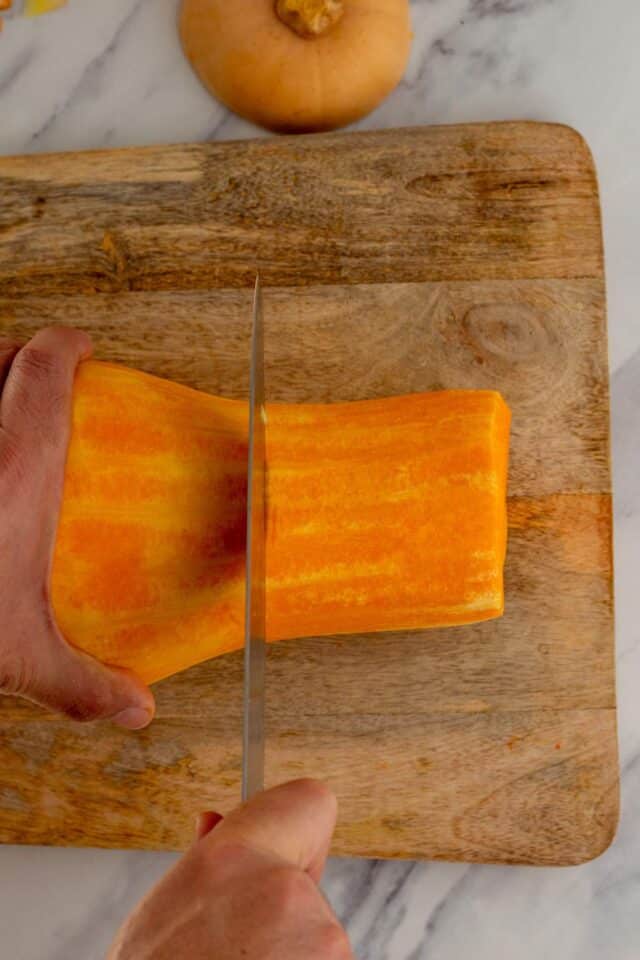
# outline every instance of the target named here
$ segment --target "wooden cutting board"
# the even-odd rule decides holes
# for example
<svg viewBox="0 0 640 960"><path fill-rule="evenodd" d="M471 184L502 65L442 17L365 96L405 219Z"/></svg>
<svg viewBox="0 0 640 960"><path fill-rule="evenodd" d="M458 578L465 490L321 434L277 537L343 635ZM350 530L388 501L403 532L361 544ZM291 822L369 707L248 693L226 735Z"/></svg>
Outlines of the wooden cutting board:
<svg viewBox="0 0 640 960"><path fill-rule="evenodd" d="M0 161L0 330L24 337L47 323L78 324L93 333L97 355L228 396L246 396L251 287L258 267L266 287L268 389L271 400L344 400L447 387L501 389L513 411L505 617L498 622L431 632L292 641L270 649L268 665L268 783L309 774L327 779L340 797L335 853L552 864L578 863L599 854L612 839L619 813L613 634L607 349L601 229L596 179L589 151L577 133L563 126L508 123L4 159ZM9 698L0 702L0 840L10 842L180 849L190 842L194 814L204 808L231 809L240 795L242 656L227 656L157 685L158 718L148 731L133 735L104 726L78 727Z"/></svg>

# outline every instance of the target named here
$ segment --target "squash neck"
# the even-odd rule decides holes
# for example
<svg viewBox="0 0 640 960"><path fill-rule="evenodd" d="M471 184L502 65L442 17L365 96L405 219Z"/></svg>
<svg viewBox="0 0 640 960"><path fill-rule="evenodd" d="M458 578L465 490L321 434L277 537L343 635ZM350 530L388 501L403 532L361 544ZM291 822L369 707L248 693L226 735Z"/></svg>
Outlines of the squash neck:
<svg viewBox="0 0 640 960"><path fill-rule="evenodd" d="M337 24L344 14L344 0L275 0L275 7L277 15L282 22L298 35L306 39L313 39L326 35Z"/></svg>

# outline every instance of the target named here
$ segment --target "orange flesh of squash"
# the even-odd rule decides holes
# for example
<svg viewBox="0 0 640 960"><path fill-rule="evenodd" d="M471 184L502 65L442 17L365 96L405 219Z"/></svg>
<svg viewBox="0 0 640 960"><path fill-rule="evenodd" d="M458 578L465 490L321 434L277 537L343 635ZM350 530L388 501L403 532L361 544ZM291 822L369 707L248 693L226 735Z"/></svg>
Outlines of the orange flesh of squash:
<svg viewBox="0 0 640 960"><path fill-rule="evenodd" d="M326 405L269 404L267 412L267 634L269 640L462 624L497 617L503 612L503 569L506 541L506 485L510 413L500 394L489 391L445 391L401 397ZM132 668L147 682L159 680L198 662L239 648L243 645L248 404L212 396L123 367L91 361L80 366L75 386L72 433L52 576L52 600L58 624L68 641L103 661Z"/></svg>

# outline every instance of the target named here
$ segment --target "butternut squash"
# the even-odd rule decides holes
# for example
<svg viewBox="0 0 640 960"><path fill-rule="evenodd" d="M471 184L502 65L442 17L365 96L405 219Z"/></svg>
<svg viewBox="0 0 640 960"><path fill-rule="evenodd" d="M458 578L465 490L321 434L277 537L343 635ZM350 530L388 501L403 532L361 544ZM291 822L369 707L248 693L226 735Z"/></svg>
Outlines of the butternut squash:
<svg viewBox="0 0 640 960"><path fill-rule="evenodd" d="M267 634L270 641L303 636L420 628L468 623L498 616L503 612L503 565L506 541L506 479L510 412L499 394L488 391L446 391L385 399L326 405L268 405L267 419L268 520L267 525ZM214 397L123 367L91 361L80 366L75 387L72 432L52 575L52 600L57 621L66 639L104 661L132 668L149 683L203 660L243 646L247 403Z"/></svg>
<svg viewBox="0 0 640 960"><path fill-rule="evenodd" d="M404 73L411 45L409 0L183 0L180 15L180 33L185 54L207 89L233 111L255 123L280 132L331 130L354 121L372 111L396 86Z"/></svg>

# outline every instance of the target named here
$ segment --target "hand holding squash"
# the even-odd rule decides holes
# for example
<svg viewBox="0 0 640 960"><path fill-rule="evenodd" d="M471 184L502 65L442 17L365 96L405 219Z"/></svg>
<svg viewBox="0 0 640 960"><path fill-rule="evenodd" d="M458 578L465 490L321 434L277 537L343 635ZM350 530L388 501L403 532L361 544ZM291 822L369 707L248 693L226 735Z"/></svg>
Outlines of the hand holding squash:
<svg viewBox="0 0 640 960"><path fill-rule="evenodd" d="M90 340L83 334L71 330L51 329L40 332L22 350L17 344L0 341L0 693L18 695L79 720L110 718L123 727L139 728L148 724L153 716L153 698L149 691L130 673L103 665L67 644L56 625L50 602L49 584L69 436L72 393L76 364L91 352Z"/></svg>

